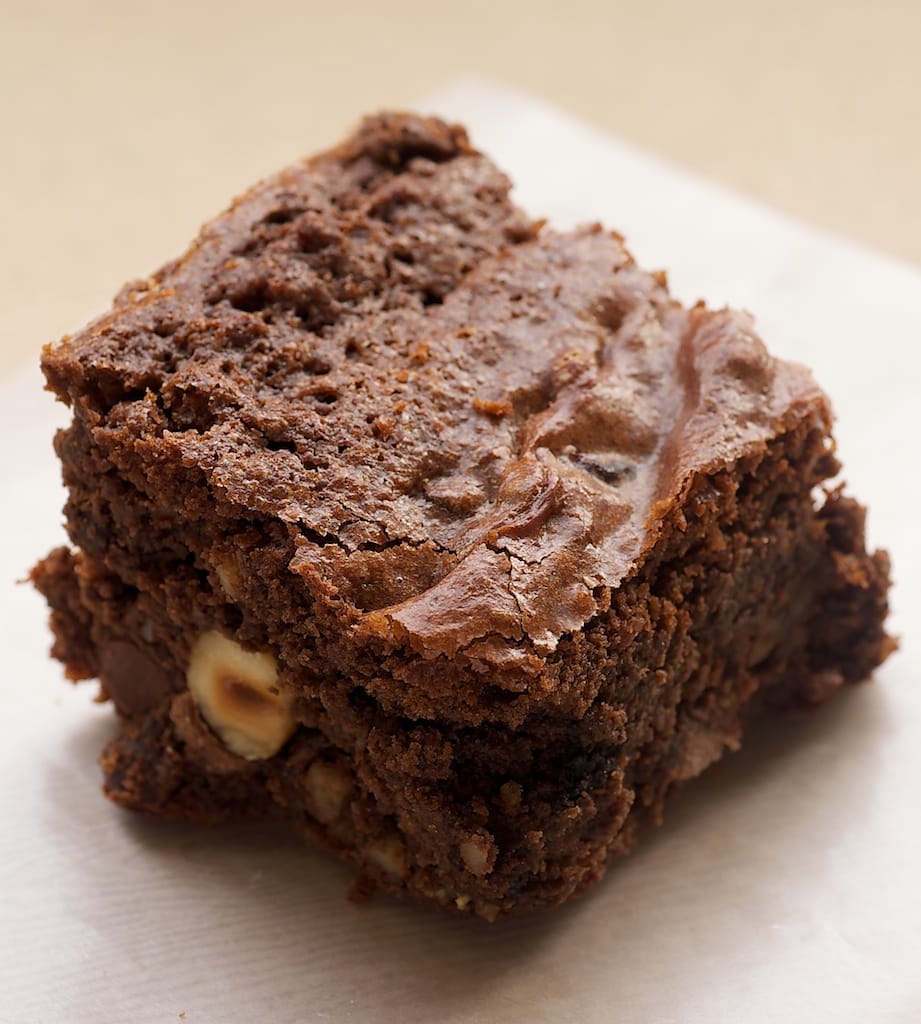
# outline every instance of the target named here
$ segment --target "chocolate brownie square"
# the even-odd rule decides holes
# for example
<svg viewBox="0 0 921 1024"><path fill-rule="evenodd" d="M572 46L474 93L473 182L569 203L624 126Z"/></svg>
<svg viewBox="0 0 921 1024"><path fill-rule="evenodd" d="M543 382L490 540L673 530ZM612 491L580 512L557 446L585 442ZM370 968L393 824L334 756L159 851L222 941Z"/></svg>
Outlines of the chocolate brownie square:
<svg viewBox="0 0 921 1024"><path fill-rule="evenodd" d="M588 886L660 816L667 795L739 744L750 719L771 708L819 704L842 685L865 678L893 646L885 631L888 557L865 551L863 510L837 486L829 403L806 369L770 357L745 314L673 301L664 274L641 271L616 235L595 226L560 233L529 219L509 201L509 180L469 143L463 128L407 114L370 117L343 145L265 180L204 228L185 256L120 292L111 312L43 353L48 385L74 414L56 443L69 493L65 516L73 547L53 551L32 573L51 606L56 653L73 679L96 677L118 711L118 733L101 755L107 796L128 809L199 822L277 815L358 869L358 890L378 888L484 918L557 904Z"/></svg>

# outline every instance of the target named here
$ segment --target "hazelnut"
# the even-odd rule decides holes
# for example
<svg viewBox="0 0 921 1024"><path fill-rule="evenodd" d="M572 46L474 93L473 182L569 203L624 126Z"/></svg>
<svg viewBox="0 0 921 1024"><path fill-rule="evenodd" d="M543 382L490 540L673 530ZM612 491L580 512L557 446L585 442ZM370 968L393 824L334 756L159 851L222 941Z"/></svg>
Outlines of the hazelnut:
<svg viewBox="0 0 921 1024"><path fill-rule="evenodd" d="M233 600L239 600L242 584L242 578L236 562L231 557L224 557L216 560L214 568L221 586L225 593Z"/></svg>
<svg viewBox="0 0 921 1024"><path fill-rule="evenodd" d="M399 878L404 878L407 870L407 860L405 846L396 832L372 841L364 850L366 860L386 873Z"/></svg>
<svg viewBox="0 0 921 1024"><path fill-rule="evenodd" d="M187 673L188 688L205 720L230 751L249 760L268 758L278 751L294 731L296 723L291 712L291 697L279 687L275 658L267 652L248 651L218 631L210 631L199 637L192 650Z"/></svg>
<svg viewBox="0 0 921 1024"><path fill-rule="evenodd" d="M450 903L453 898L446 888L442 887L434 887L420 884L419 889L428 898L435 901L444 906Z"/></svg>
<svg viewBox="0 0 921 1024"><path fill-rule="evenodd" d="M491 923L497 919L502 909L496 904L488 902L483 902L477 901L474 908L477 915Z"/></svg>
<svg viewBox="0 0 921 1024"><path fill-rule="evenodd" d="M351 792L352 782L349 774L341 765L319 761L315 761L309 768L305 777L306 796L308 808L315 819L323 824L330 824L339 817Z"/></svg>
<svg viewBox="0 0 921 1024"><path fill-rule="evenodd" d="M459 844L459 851L466 868L475 875L482 876L488 873L491 869L490 863L494 849L492 841L487 835L476 833Z"/></svg>

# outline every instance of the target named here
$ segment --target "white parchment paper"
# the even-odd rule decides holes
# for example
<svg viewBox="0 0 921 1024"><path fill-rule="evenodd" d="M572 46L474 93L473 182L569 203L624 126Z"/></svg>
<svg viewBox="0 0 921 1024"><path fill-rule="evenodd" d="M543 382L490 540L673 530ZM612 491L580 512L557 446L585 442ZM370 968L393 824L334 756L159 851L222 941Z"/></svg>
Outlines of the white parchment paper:
<svg viewBox="0 0 921 1024"><path fill-rule="evenodd" d="M835 402L839 445L850 487L871 506L870 537L891 550L895 567L893 626L904 644L871 684L852 690L817 715L772 720L674 802L667 823L588 896L552 914L488 926L382 901L359 907L344 901L349 873L280 833L254 828L195 829L137 820L102 800L95 757L112 728L113 711L92 702L93 687L70 688L49 658L43 603L29 588L12 583L59 538L63 497L49 439L61 416L32 370L0 385L0 436L2 443L0 590L4 676L0 701L0 1022L408 1022L848 1022L921 1021L921 824L921 662L916 634L920 613L918 394L921 383L921 273L772 213L591 129L532 99L483 82L464 80L423 106L469 123L474 139L511 173L522 205L562 226L595 218L621 230L643 265L666 267L678 296L750 308L773 352L809 363ZM730 128L713 145L733 145Z"/></svg>

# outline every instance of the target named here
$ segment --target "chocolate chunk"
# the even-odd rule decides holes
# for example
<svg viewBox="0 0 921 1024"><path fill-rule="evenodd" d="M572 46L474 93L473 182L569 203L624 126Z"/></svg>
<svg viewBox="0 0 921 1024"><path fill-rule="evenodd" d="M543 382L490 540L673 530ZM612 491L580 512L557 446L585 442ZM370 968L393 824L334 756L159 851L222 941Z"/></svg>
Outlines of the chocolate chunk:
<svg viewBox="0 0 921 1024"><path fill-rule="evenodd" d="M169 694L172 688L168 673L152 654L129 642L112 639L100 649L100 679L108 695L123 714L134 715L149 711L158 706Z"/></svg>

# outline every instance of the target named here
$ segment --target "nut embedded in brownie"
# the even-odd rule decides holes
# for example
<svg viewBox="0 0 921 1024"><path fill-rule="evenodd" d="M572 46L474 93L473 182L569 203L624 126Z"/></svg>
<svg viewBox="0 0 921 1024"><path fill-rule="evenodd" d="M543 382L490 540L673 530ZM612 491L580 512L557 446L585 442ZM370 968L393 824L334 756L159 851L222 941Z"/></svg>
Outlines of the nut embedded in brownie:
<svg viewBox="0 0 921 1024"><path fill-rule="evenodd" d="M408 115L372 116L342 145L263 182L210 223L183 257L122 291L110 313L43 353L48 385L74 412L56 443L69 493L65 514L73 548L54 550L32 573L51 606L56 655L73 679L96 677L119 713L118 733L101 755L107 795L125 808L198 822L277 814L359 870L359 889L379 888L485 918L559 903L600 877L610 859L631 849L642 825L659 821L667 794L739 743L747 721L770 707L821 703L841 684L865 678L892 647L884 631L889 561L864 549L863 510L837 486L828 401L805 369L770 358L744 314L676 304L662 275L639 270L618 237L593 226L563 234L531 221L509 201L509 182L456 126Z"/></svg>

